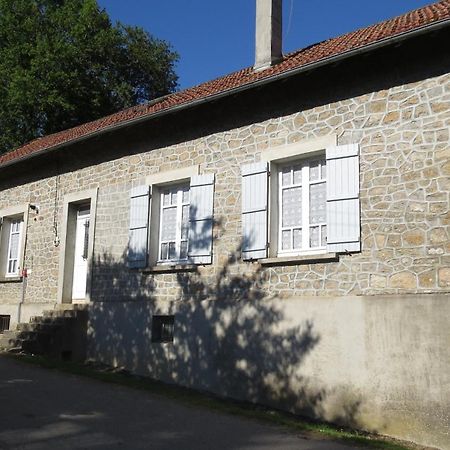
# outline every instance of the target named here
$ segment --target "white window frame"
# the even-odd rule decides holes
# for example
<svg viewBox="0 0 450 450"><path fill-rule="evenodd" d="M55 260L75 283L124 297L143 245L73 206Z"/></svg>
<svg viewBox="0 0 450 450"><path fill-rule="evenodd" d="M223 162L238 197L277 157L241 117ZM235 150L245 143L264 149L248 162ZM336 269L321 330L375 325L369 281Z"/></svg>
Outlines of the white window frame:
<svg viewBox="0 0 450 450"><path fill-rule="evenodd" d="M29 211L29 204L21 204L19 205L5 208L0 210L1 227L0 236L0 281L9 281L21 278L24 265L26 236ZM11 260L10 256L11 246L11 234L19 234L19 239L17 257L17 267L16 271L12 272L9 271L9 264ZM19 232L12 232L11 223L16 221L20 221L20 227Z"/></svg>
<svg viewBox="0 0 450 450"><path fill-rule="evenodd" d="M173 264L186 263L188 259L187 252L189 240L189 224L187 231L188 235L186 239L182 239L182 218L183 206L190 206L190 184L188 183L165 186L160 188L159 232L158 245L158 264ZM167 241L162 239L163 223L163 210L176 207L176 229L175 244L176 258L170 259L162 259L162 245L171 243L174 240ZM175 205L171 203L168 205L164 205L164 195L168 190L171 198L173 192L176 192L177 200ZM186 241L186 257L181 259L181 243ZM183 193L187 187L189 194L189 199L187 202L183 201ZM189 223L189 217L188 219L188 225Z"/></svg>
<svg viewBox="0 0 450 450"><path fill-rule="evenodd" d="M200 165L194 165L177 169L158 172L147 176L144 183L149 186L151 190L150 215L148 230L149 235L148 242L148 266L151 267L169 265L175 265L180 264L185 265L189 264L189 259L172 261L166 260L161 261L160 257L161 253L160 245L161 225L162 216L161 211L161 193L166 187L182 185L186 185L190 186L190 179L200 173Z"/></svg>
<svg viewBox="0 0 450 450"><path fill-rule="evenodd" d="M326 158L326 148L337 145L337 134L331 134L325 136L283 146L274 147L261 152L261 161L265 161L269 163L270 170L269 185L268 228L268 237L269 247L268 258L274 258L303 256L323 254L327 253L326 247L309 249L305 249L285 253L281 251L281 234L280 229L281 217L279 217L280 209L279 168L285 165L295 164L295 162L303 160L313 160L317 158ZM308 198L308 217L309 215L309 196ZM301 240L306 239L303 232Z"/></svg>
<svg viewBox="0 0 450 450"><path fill-rule="evenodd" d="M322 162L325 161L326 168L326 159L325 152L322 154L311 157L307 157L296 159L278 166L278 256L294 256L308 254L319 254L326 253L326 244L315 247L310 247L310 229L313 227L319 227L319 240L322 241L322 228L327 226L327 221L315 224L311 224L310 219L310 193L311 185L326 183L326 177L322 177ZM301 187L302 191L302 198L301 202L302 210L302 226L295 226L283 227L282 220L283 203L282 202L283 190L297 187ZM286 230L291 230L291 243L293 242L294 236L293 229L301 229L302 244L300 249L293 249L283 250L282 245L282 232ZM319 178L316 180L310 180L310 166L315 162L319 162ZM297 165L302 165L301 183L294 183L293 176L293 168ZM291 183L288 185L283 185L283 170L290 167L291 177Z"/></svg>
<svg viewBox="0 0 450 450"><path fill-rule="evenodd" d="M9 224L8 243L8 247L6 257L6 269L5 276L6 278L15 277L19 276L20 270L20 258L22 242L21 241L23 230L23 217L16 217L8 219ZM16 257L12 258L11 255L11 247L13 236L18 236L18 244L17 253ZM16 262L16 271L10 271L10 266L12 262ZM17 222L19 226L17 231L14 230L13 225L17 224Z"/></svg>

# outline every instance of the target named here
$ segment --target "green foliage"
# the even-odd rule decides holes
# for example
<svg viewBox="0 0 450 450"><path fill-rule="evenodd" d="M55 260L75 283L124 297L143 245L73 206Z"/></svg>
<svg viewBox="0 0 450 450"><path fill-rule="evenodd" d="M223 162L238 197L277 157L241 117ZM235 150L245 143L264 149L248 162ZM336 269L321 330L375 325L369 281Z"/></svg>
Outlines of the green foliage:
<svg viewBox="0 0 450 450"><path fill-rule="evenodd" d="M155 38L141 28L112 24L106 12L99 7L96 0L0 0L0 153L10 150L32 139L89 121L166 94L175 90L178 85L174 67L178 57L167 42Z"/></svg>

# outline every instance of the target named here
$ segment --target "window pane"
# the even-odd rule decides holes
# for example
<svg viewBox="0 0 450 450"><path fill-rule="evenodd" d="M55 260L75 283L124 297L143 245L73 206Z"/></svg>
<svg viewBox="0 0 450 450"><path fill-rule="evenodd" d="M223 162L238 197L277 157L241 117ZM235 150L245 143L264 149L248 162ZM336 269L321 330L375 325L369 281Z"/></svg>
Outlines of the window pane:
<svg viewBox="0 0 450 450"><path fill-rule="evenodd" d="M185 187L184 189L183 187L182 198L182 202L185 203L189 202L189 197L190 191L189 187Z"/></svg>
<svg viewBox="0 0 450 450"><path fill-rule="evenodd" d="M168 245L167 243L163 243L162 245L161 243L161 260L167 260L168 258Z"/></svg>
<svg viewBox="0 0 450 450"><path fill-rule="evenodd" d="M162 323L161 330L161 340L164 342L172 341L173 339L173 330L174 326L173 323Z"/></svg>
<svg viewBox="0 0 450 450"><path fill-rule="evenodd" d="M176 190L171 192L171 204L176 204L177 202L177 192Z"/></svg>
<svg viewBox="0 0 450 450"><path fill-rule="evenodd" d="M20 235L16 233L17 234L11 234L10 239L10 248L9 259L17 259L18 257L19 239Z"/></svg>
<svg viewBox="0 0 450 450"><path fill-rule="evenodd" d="M310 230L310 247L319 247L320 245L320 227L315 226L317 227L311 227Z"/></svg>
<svg viewBox="0 0 450 450"><path fill-rule="evenodd" d="M282 248L283 250L287 250L291 249L291 231L289 230L286 230L282 231Z"/></svg>
<svg viewBox="0 0 450 450"><path fill-rule="evenodd" d="M322 223L326 221L326 185L327 184L323 183L316 184L310 185L310 224Z"/></svg>
<svg viewBox="0 0 450 450"><path fill-rule="evenodd" d="M302 245L302 230L300 229L294 229L293 232L293 248L296 249L301 249Z"/></svg>
<svg viewBox="0 0 450 450"><path fill-rule="evenodd" d="M291 226L297 226L301 225L302 217L302 211L301 209L302 205L301 201L302 191L301 187L292 188L283 190L282 199L282 227Z"/></svg>
<svg viewBox="0 0 450 450"><path fill-rule="evenodd" d="M189 205L185 205L182 209L182 215L181 234L181 239L187 239L188 237L189 223Z"/></svg>
<svg viewBox="0 0 450 450"><path fill-rule="evenodd" d="M283 186L290 185L291 183L291 169L290 167L286 167L282 169L282 184Z"/></svg>
<svg viewBox="0 0 450 450"><path fill-rule="evenodd" d="M321 245L324 246L326 246L326 232L327 228L325 224L324 226L320 227L322 228L322 241Z"/></svg>
<svg viewBox="0 0 450 450"><path fill-rule="evenodd" d="M298 166L294 166L293 171L293 180L294 184L301 184L302 180L302 166L300 165L296 165Z"/></svg>
<svg viewBox="0 0 450 450"><path fill-rule="evenodd" d="M163 204L164 206L168 206L170 203L170 193L171 192L167 191L162 194L163 199Z"/></svg>
<svg viewBox="0 0 450 450"><path fill-rule="evenodd" d="M325 160L323 161L322 162L322 168L321 166L322 174L322 179L325 179L326 177L326 164Z"/></svg>
<svg viewBox="0 0 450 450"><path fill-rule="evenodd" d="M169 245L169 259L177 259L176 250L176 246L175 242L170 242Z"/></svg>
<svg viewBox="0 0 450 450"><path fill-rule="evenodd" d="M10 260L8 266L8 272L9 274L13 274L17 272L17 260L13 259L15 260Z"/></svg>
<svg viewBox="0 0 450 450"><path fill-rule="evenodd" d="M162 219L161 228L162 226L161 235L161 240L163 241L174 240L176 237L176 207L167 208L163 209L162 214Z"/></svg>
<svg viewBox="0 0 450 450"><path fill-rule="evenodd" d="M316 181L320 179L320 168L318 160L313 162L311 162L310 167L310 181Z"/></svg>
<svg viewBox="0 0 450 450"><path fill-rule="evenodd" d="M180 259L186 259L188 255L187 256L188 242L186 241L182 241L180 247Z"/></svg>

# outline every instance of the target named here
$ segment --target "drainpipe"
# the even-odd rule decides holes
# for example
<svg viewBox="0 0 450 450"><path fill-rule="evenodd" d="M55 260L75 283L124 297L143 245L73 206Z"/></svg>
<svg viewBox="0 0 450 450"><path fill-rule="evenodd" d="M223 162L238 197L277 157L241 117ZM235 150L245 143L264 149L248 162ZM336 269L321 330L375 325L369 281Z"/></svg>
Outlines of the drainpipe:
<svg viewBox="0 0 450 450"><path fill-rule="evenodd" d="M21 299L18 305L18 306L17 324L21 322L21 318L22 306L25 301L25 297L27 284L28 272L26 268L25 267L22 271L22 277L23 281L22 284L22 288Z"/></svg>

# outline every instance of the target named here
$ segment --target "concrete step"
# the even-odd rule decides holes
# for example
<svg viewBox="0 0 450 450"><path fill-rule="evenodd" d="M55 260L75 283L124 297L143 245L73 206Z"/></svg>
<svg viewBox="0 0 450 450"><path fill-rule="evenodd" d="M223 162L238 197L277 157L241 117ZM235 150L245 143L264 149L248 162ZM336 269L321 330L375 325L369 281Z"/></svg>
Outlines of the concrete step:
<svg viewBox="0 0 450 450"><path fill-rule="evenodd" d="M34 316L30 318L30 323L34 324L45 325L62 325L64 324L64 320L68 320L70 318L56 317L48 317L38 316Z"/></svg>
<svg viewBox="0 0 450 450"><path fill-rule="evenodd" d="M4 349L2 350L5 351L8 353L22 353L23 351L22 347L10 347L12 348Z"/></svg>
<svg viewBox="0 0 450 450"><path fill-rule="evenodd" d="M60 305L59 307L52 310L43 311L42 315L30 317L30 323L21 323L17 325L16 330L7 330L4 334L0 334L0 351L7 352L19 352L43 355L56 358L67 358L67 354L71 358L81 359L85 357L84 349L77 346L84 345L87 322L89 310L87 305Z"/></svg>
<svg viewBox="0 0 450 450"><path fill-rule="evenodd" d="M11 337L15 337L17 333L16 330L5 330L0 334L0 338L3 337L7 337L7 338Z"/></svg>
<svg viewBox="0 0 450 450"><path fill-rule="evenodd" d="M4 337L0 338L0 348L5 349L9 349L15 347L22 347L23 343L24 343L24 339L22 339L15 337L7 338L9 337Z"/></svg>
<svg viewBox="0 0 450 450"><path fill-rule="evenodd" d="M43 312L43 317L46 318L65 319L76 318L80 312L79 310L47 310Z"/></svg>
<svg viewBox="0 0 450 450"><path fill-rule="evenodd" d="M68 310L87 311L89 308L89 304L68 304L65 303L61 304L56 304L54 308L55 311L60 310Z"/></svg>
<svg viewBox="0 0 450 450"><path fill-rule="evenodd" d="M17 324L16 332L17 331L39 331L48 332L57 329L61 328L63 326L62 321L56 321L58 322L52 321L54 322L43 323L39 322L21 323Z"/></svg>
<svg viewBox="0 0 450 450"><path fill-rule="evenodd" d="M40 329L42 330L32 331L18 331L16 335L16 338L27 340L40 340L47 337L47 336L51 336L55 334L56 330L55 329L45 330Z"/></svg>

